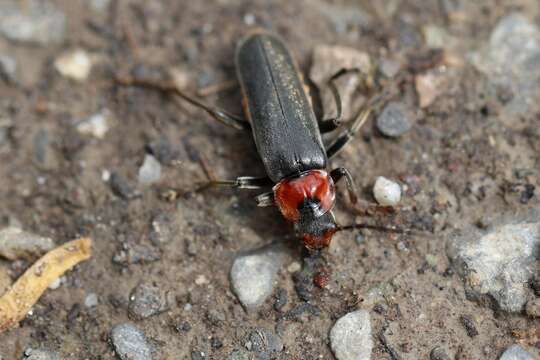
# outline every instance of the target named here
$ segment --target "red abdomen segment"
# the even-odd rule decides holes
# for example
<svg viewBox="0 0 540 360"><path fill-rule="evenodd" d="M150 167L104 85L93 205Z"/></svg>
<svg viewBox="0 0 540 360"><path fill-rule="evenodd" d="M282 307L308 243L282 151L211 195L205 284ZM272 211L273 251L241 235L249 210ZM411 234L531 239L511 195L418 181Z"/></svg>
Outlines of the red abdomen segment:
<svg viewBox="0 0 540 360"><path fill-rule="evenodd" d="M303 173L298 177L282 180L273 188L275 200L281 212L286 219L290 221L295 222L299 220L300 216L299 206L307 199L319 200L321 212L319 216L332 209L335 199L335 187L332 179L326 171L322 170L311 170Z"/></svg>

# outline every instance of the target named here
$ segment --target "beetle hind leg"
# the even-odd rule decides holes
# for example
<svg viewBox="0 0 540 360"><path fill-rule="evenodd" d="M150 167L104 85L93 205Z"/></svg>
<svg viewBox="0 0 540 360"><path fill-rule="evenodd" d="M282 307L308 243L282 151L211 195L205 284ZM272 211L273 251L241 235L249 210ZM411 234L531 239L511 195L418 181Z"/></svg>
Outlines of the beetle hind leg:
<svg viewBox="0 0 540 360"><path fill-rule="evenodd" d="M232 114L224 110L209 106L190 95L182 91L176 86L172 82L162 81L133 77L116 77L116 83L123 86L135 86L147 88L174 95L179 97L185 101L205 111L216 120L226 125L239 130L251 130L250 123L240 116Z"/></svg>
<svg viewBox="0 0 540 360"><path fill-rule="evenodd" d="M360 109L358 113L354 118L348 125L326 149L327 155L329 159L333 157L342 150L347 143L351 140L365 122L369 119L372 112L372 107L368 106Z"/></svg>

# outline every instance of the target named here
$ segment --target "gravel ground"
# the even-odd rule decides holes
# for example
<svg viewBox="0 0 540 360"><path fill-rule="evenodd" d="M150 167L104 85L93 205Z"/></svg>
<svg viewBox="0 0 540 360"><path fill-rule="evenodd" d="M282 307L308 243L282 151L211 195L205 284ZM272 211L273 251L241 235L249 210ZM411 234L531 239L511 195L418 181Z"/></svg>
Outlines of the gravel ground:
<svg viewBox="0 0 540 360"><path fill-rule="evenodd" d="M18 326L0 334L0 359L432 359L540 359L540 129L540 4L537 0L345 1L286 1L0 0L0 293L15 280L47 249L84 235L94 239L93 257L53 283ZM341 83L347 115L365 100L367 93L388 85L396 90L387 106L376 109L374 117L331 165L349 168L366 203L382 199L396 205L394 211L363 213L350 203L344 186L338 186L336 217L342 225L363 221L386 226L399 225L416 231L408 235L369 231L339 232L321 258L309 257L275 208L256 208L253 191L214 189L192 192L210 174L218 178L265 174L250 135L221 125L196 108L149 89L118 86L114 77L132 73L151 78L173 78L176 85L234 113L241 113L241 101L235 81L234 51L237 41L254 26L268 29L285 39L310 85L317 113L330 112L323 79L347 64L361 68L365 80L353 75ZM315 287L312 275L323 266L327 268L324 288ZM372 194L375 181L382 176L384 183Z"/></svg>

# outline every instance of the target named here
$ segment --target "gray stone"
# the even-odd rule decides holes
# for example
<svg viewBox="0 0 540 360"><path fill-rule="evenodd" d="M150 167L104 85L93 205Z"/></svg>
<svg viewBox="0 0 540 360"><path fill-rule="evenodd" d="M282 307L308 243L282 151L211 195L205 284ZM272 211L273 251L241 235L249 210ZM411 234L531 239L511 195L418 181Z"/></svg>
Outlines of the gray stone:
<svg viewBox="0 0 540 360"><path fill-rule="evenodd" d="M282 247L278 246L269 246L240 256L235 259L232 266L230 274L232 289L242 304L247 309L254 309L261 305L271 294L274 287L274 283L276 275L282 264L284 257L284 251Z"/></svg>
<svg viewBox="0 0 540 360"><path fill-rule="evenodd" d="M138 175L138 179L139 183L148 185L156 182L160 180L161 174L161 164L152 155L146 154L142 165L139 169Z"/></svg>
<svg viewBox="0 0 540 360"><path fill-rule="evenodd" d="M477 53L472 56L473 63L479 70L486 74L490 82L496 86L508 89L513 93L519 95L514 97L507 105L508 109L516 113L525 113L531 105L535 103L540 90L540 29L523 15L515 13L503 17L497 24L491 34L488 44Z"/></svg>
<svg viewBox="0 0 540 360"><path fill-rule="evenodd" d="M31 259L36 258L48 251L54 248L55 245L52 239L36 235L15 227L8 227L0 230L0 257L3 257L9 260L23 259Z"/></svg>
<svg viewBox="0 0 540 360"><path fill-rule="evenodd" d="M89 4L93 11L102 12L108 9L108 8L110 4L111 0L89 0Z"/></svg>
<svg viewBox="0 0 540 360"><path fill-rule="evenodd" d="M332 328L330 332L330 337L331 347L335 355L338 360L356 360L360 359L369 360L371 356L373 345L371 330L370 316L368 312L364 310L358 310L349 313L339 319Z"/></svg>
<svg viewBox="0 0 540 360"><path fill-rule="evenodd" d="M98 298L97 294L93 293L91 293L87 295L84 301L84 303L85 307L90 308L94 307L98 305Z"/></svg>
<svg viewBox="0 0 540 360"><path fill-rule="evenodd" d="M535 297L537 298L531 299L529 300L526 305L526 314L531 317L536 318L540 318L540 297Z"/></svg>
<svg viewBox="0 0 540 360"><path fill-rule="evenodd" d="M68 51L60 55L54 62L55 69L64 77L81 82L87 79L90 74L92 66L92 60L89 54L84 49L75 49L77 50Z"/></svg>
<svg viewBox="0 0 540 360"><path fill-rule="evenodd" d="M389 78L396 76L399 72L401 68L401 64L398 60L390 59L385 59L381 59L381 60L379 64L379 68L380 72L386 77Z"/></svg>
<svg viewBox="0 0 540 360"><path fill-rule="evenodd" d="M163 312L169 309L169 305L167 299L167 294L158 287L154 285L142 283L135 287L132 291L130 295L128 308L129 314L132 318L140 320Z"/></svg>
<svg viewBox="0 0 540 360"><path fill-rule="evenodd" d="M249 360L249 354L246 352L242 350L236 350L232 352L227 359L230 360Z"/></svg>
<svg viewBox="0 0 540 360"><path fill-rule="evenodd" d="M7 55L0 55L0 79L4 78L3 79L9 83L16 83L17 62L15 58Z"/></svg>
<svg viewBox="0 0 540 360"><path fill-rule="evenodd" d="M12 41L35 44L45 45L53 43L60 43L64 39L66 24L66 16L54 4L46 0L29 0L22 2L15 0L4 0L0 2L0 34Z"/></svg>
<svg viewBox="0 0 540 360"><path fill-rule="evenodd" d="M42 349L35 349L29 348L24 351L23 358L23 360L58 360L60 359L57 353L48 350Z"/></svg>
<svg viewBox="0 0 540 360"><path fill-rule="evenodd" d="M537 271L535 263L540 255L540 207L524 213L504 217L493 223L500 225L488 230L484 230L473 227L463 230L461 234L456 234L448 239L447 246L447 253L458 272L464 279L467 294L470 298L479 300L487 296L496 301L500 309L510 312L520 312L525 304L530 290L528 283Z"/></svg>
<svg viewBox="0 0 540 360"><path fill-rule="evenodd" d="M536 358L531 354L518 345L512 345L504 351L505 352L501 355L500 360L536 360Z"/></svg>
<svg viewBox="0 0 540 360"><path fill-rule="evenodd" d="M158 246L158 247L162 245L170 242L177 236L179 227L177 221L176 223L174 214L171 214L163 212L158 214L152 219L150 232L149 234L149 238L153 245Z"/></svg>
<svg viewBox="0 0 540 360"><path fill-rule="evenodd" d="M280 337L270 331L263 328L255 328L249 335L249 342L251 345L250 350L256 353L257 359L262 360L267 360L277 357L275 356L283 350L283 343Z"/></svg>
<svg viewBox="0 0 540 360"><path fill-rule="evenodd" d="M33 152L34 158L38 166L43 169L49 170L56 169L59 165L59 161L57 153L53 147L54 140L48 130L44 128L40 128L35 134L33 140Z"/></svg>
<svg viewBox="0 0 540 360"><path fill-rule="evenodd" d="M94 114L88 118L78 123L76 127L79 132L83 134L88 134L93 136L99 139L103 139L110 128L109 123L112 116L111 112L105 108L101 112Z"/></svg>
<svg viewBox="0 0 540 360"><path fill-rule="evenodd" d="M410 130L412 125L411 126L410 114L404 104L397 102L391 102L386 105L384 109L378 117L376 123L378 130L384 135L390 137L398 137L404 134Z"/></svg>
<svg viewBox="0 0 540 360"><path fill-rule="evenodd" d="M450 358L447 354L443 348L439 347L434 347L430 353L430 360L450 360Z"/></svg>
<svg viewBox="0 0 540 360"><path fill-rule="evenodd" d="M111 332L111 341L114 347L116 353L121 360L147 360L152 359L152 348L148 343L145 334L139 329L133 325L128 323L125 323L114 326Z"/></svg>
<svg viewBox="0 0 540 360"><path fill-rule="evenodd" d="M113 262L123 265L142 263L143 264L150 263L161 259L161 252L156 248L152 246L147 245L128 242L122 243L122 248L117 251L113 256Z"/></svg>

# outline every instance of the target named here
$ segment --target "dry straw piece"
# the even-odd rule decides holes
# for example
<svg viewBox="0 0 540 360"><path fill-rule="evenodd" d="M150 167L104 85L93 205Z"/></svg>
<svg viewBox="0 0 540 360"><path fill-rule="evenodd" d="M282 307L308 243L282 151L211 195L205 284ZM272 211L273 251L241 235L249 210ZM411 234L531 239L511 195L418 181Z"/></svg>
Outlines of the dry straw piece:
<svg viewBox="0 0 540 360"><path fill-rule="evenodd" d="M35 263L14 283L0 299L0 333L22 320L30 310L50 284L70 269L79 263L90 258L92 241L90 238L82 238L68 242L52 250L46 254Z"/></svg>

